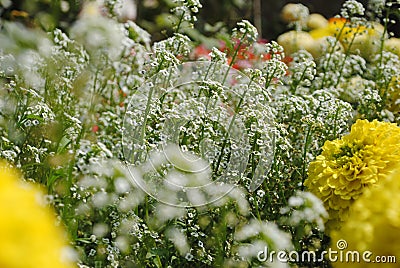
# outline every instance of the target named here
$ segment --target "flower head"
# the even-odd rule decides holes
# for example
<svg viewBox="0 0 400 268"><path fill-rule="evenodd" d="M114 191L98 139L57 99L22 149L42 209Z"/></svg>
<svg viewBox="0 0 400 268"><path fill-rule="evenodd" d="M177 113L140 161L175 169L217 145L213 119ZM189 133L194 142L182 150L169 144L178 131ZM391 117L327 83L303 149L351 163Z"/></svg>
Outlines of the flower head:
<svg viewBox="0 0 400 268"><path fill-rule="evenodd" d="M16 171L6 166L5 162L0 162L0 213L4 216L0 222L0 234L1 238L0 247L0 266L14 268L33 268L37 267L50 268L65 268L74 266L65 259L65 255L67 246L63 232L55 225L55 217L53 212L42 204L41 205L42 192L34 186L26 184L21 181Z"/></svg>
<svg viewBox="0 0 400 268"><path fill-rule="evenodd" d="M382 37L387 38L384 35L384 27L380 24L376 22L368 23L360 20L354 22L343 17L335 17L329 19L327 24L325 27L315 28L308 33L316 40L320 40L329 36L337 38L346 50L353 54L359 54L368 59L371 57L371 54L375 55L380 48L380 42Z"/></svg>
<svg viewBox="0 0 400 268"><path fill-rule="evenodd" d="M248 42L249 44L253 43L257 40L258 36L258 32L255 26L253 26L250 22L246 20L241 21L237 23L237 28L233 28L233 38L236 38L241 39L245 42Z"/></svg>
<svg viewBox="0 0 400 268"><path fill-rule="evenodd" d="M283 19L287 22L291 22L296 21L307 18L309 14L309 11L307 7L301 4L299 4L289 3L283 7L281 15Z"/></svg>
<svg viewBox="0 0 400 268"><path fill-rule="evenodd" d="M293 245L291 241L291 235L283 231L273 222L265 222L253 219L248 223L240 227L234 234L235 238L239 243L235 249L237 250L237 254L243 259L249 262L252 262L258 258L260 258L259 252L263 252L265 249L277 251L288 251L293 249ZM272 256L265 260L268 267L290 267L287 263L277 261L276 256ZM254 263L251 267L255 267Z"/></svg>
<svg viewBox="0 0 400 268"><path fill-rule="evenodd" d="M393 53L399 56L400 58L400 38L394 38L394 37L385 41L384 45L384 49Z"/></svg>
<svg viewBox="0 0 400 268"><path fill-rule="evenodd" d="M297 30L298 30L302 29L300 28L305 25L309 15L309 9L305 6L301 4L299 4L289 3L283 7L281 14L282 19L285 21L295 25Z"/></svg>
<svg viewBox="0 0 400 268"><path fill-rule="evenodd" d="M400 168L397 168L395 172L389 176L376 188L367 189L363 195L351 206L349 218L340 230L332 233L332 240L334 244L341 239L345 239L348 246L345 253L352 251L364 252L369 251L373 253L371 260L376 256L398 256L400 253L400 245L392 242L400 240L400 214L398 209L400 205ZM349 267L348 263L342 262L336 262L333 267ZM366 267L365 263L360 263L354 262L350 267ZM384 267L398 267L395 263L387 263ZM368 267L377 267L379 264L375 266L371 263Z"/></svg>
<svg viewBox="0 0 400 268"><path fill-rule="evenodd" d="M365 8L364 7L360 2L353 0L349 0L344 3L342 8L341 11L341 16L345 18L350 18L354 16L357 16L364 15Z"/></svg>
<svg viewBox="0 0 400 268"><path fill-rule="evenodd" d="M288 224L292 226L302 226L302 228L307 229L311 233L310 225L318 227L320 230L324 230L324 223L323 219L327 219L328 215L323 205L322 201L310 192L303 192L299 191L289 198L287 207L282 208L280 212L283 214L289 214Z"/></svg>
<svg viewBox="0 0 400 268"><path fill-rule="evenodd" d="M202 7L202 6L199 0L174 0L173 3L175 3L177 7L172 8L171 11L173 13L179 18L180 18L181 22L175 25L177 33L181 26L181 23L185 21L188 23L187 27L191 28L193 27L193 23L197 21L197 17L195 16L199 11Z"/></svg>
<svg viewBox="0 0 400 268"><path fill-rule="evenodd" d="M112 59L118 59L118 58L124 49L124 44L127 40L124 27L113 20L102 15L100 11L101 9L97 2L91 2L86 4L79 19L73 25L70 30L70 34L72 38L82 44L92 57L90 58L93 59L97 56L99 52L103 53Z"/></svg>
<svg viewBox="0 0 400 268"><path fill-rule="evenodd" d="M350 205L362 195L365 189L373 186L385 178L394 168L400 160L400 129L396 124L376 121L358 120L352 127L350 133L340 139L325 142L320 155L309 165L309 175L304 184L309 190L322 200L329 214L328 228L334 227L334 224L339 224L347 219Z"/></svg>
<svg viewBox="0 0 400 268"><path fill-rule="evenodd" d="M307 27L311 29L313 29L324 28L328 26L328 20L322 15L318 13L313 13L309 15L307 19Z"/></svg>

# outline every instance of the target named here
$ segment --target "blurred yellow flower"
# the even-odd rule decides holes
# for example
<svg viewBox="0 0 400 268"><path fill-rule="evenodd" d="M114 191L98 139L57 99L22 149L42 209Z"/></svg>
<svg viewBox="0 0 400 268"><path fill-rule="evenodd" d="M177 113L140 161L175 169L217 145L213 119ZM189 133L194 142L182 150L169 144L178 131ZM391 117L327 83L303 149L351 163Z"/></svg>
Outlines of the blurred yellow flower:
<svg viewBox="0 0 400 268"><path fill-rule="evenodd" d="M2 216L0 223L0 268L64 268L75 267L70 261L68 257L69 254L65 235L61 229L55 225L55 216L54 212L43 204L43 196L41 191L35 185L31 185L22 181L17 171L9 166L4 162L0 162L0 213Z"/></svg>
<svg viewBox="0 0 400 268"><path fill-rule="evenodd" d="M348 267L352 268L361 267L398 267L398 263L375 263L373 262L377 256L384 257L394 256L397 258L400 254L400 244L396 242L400 240L400 167L398 167L395 172L376 187L370 189L366 189L364 194L351 206L349 218L343 226L340 231L334 231L331 236L333 244L342 239L346 240L348 246L343 252L344 256L347 251L357 251L361 254L366 251L371 251L370 263L360 262L354 262L350 263L342 262L333 263L333 267Z"/></svg>
<svg viewBox="0 0 400 268"><path fill-rule="evenodd" d="M297 4L293 3L289 3L284 6L282 10L281 15L282 19L287 22L292 22L305 20L308 18L309 12L308 8L305 6L299 3Z"/></svg>
<svg viewBox="0 0 400 268"><path fill-rule="evenodd" d="M400 129L396 124L376 121L359 120L352 126L350 134L333 141L326 141L322 149L322 153L309 165L308 177L304 184L309 190L322 200L329 214L329 219L327 223L327 229L336 229L340 228L341 223L347 219L350 205L361 196L365 189L370 187L385 179L400 161Z"/></svg>
<svg viewBox="0 0 400 268"><path fill-rule="evenodd" d="M394 37L387 40L385 40L384 45L384 49L398 55L400 58L400 38L394 38Z"/></svg>
<svg viewBox="0 0 400 268"><path fill-rule="evenodd" d="M381 89L381 94L384 95L386 90L387 91L388 91L386 103L387 104L387 108L393 113L397 115L400 114L400 77L392 77L389 84L388 84L387 88L385 88Z"/></svg>
<svg viewBox="0 0 400 268"><path fill-rule="evenodd" d="M345 50L347 50L351 53L355 54L359 54L363 57L370 60L371 56L375 55L378 51L380 47L381 43L381 39L384 33L384 29L382 25L378 23L373 22L370 26L363 25L357 26L353 26L348 23L346 19L342 18L331 18L326 26L321 28L316 28L310 31L310 35L317 40L324 37L331 36L336 37L340 42L343 46Z"/></svg>
<svg viewBox="0 0 400 268"><path fill-rule="evenodd" d="M289 55L299 50L303 49L309 51L311 47L313 47L315 42L308 32L291 30L285 33L284 33L277 38L277 42L284 48L285 53Z"/></svg>
<svg viewBox="0 0 400 268"><path fill-rule="evenodd" d="M329 46L328 37L333 36L335 32L326 19L322 15L316 14L311 14L308 18L307 25L314 30L309 32L292 30L284 33L277 37L277 42L285 49L285 53L289 55L297 51L302 49L306 50L311 53L314 58L317 58L325 54ZM336 43L335 51L341 51L344 49L339 41L337 45Z"/></svg>
<svg viewBox="0 0 400 268"><path fill-rule="evenodd" d="M313 13L309 15L307 19L307 27L311 29L315 29L327 27L328 25L328 21L325 17L320 14L316 13Z"/></svg>
<svg viewBox="0 0 400 268"><path fill-rule="evenodd" d="M318 39L324 37L330 36L334 36L338 29L340 30L340 27L343 27L343 23L340 19L334 18L332 20L332 18L328 20L328 24L327 22L324 27L320 27L314 28L309 32L311 36L315 39Z"/></svg>

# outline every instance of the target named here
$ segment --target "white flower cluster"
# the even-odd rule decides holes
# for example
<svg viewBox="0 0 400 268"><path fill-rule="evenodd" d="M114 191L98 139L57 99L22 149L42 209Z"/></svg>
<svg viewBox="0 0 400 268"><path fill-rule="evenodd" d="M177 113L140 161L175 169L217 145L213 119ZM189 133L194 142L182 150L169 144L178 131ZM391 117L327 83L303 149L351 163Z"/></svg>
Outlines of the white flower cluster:
<svg viewBox="0 0 400 268"><path fill-rule="evenodd" d="M288 206L281 209L281 214L289 214L288 220L288 224L295 227L298 226L304 226L309 224L318 228L323 231L324 229L324 221L328 218L328 214L321 200L316 197L316 196L309 192L304 192L298 191L295 195L289 198L288 202ZM308 230L311 232L311 229Z"/></svg>
<svg viewBox="0 0 400 268"><path fill-rule="evenodd" d="M103 16L100 13L100 6L95 2L88 2L84 7L80 19L75 22L70 31L71 38L82 44L87 50L91 56L91 60L95 60L99 57L99 53L106 54L111 59L116 59L123 53L126 34L123 25L119 24L114 20Z"/></svg>
<svg viewBox="0 0 400 268"><path fill-rule="evenodd" d="M215 62L216 63L222 64L226 64L227 60L226 53L225 53L214 47L213 47L210 53L209 54L211 61Z"/></svg>
<svg viewBox="0 0 400 268"><path fill-rule="evenodd" d="M282 13L281 15L283 20L289 23L289 27L290 26L294 25L296 30L300 30L304 27L305 27L310 13L308 8L302 4L298 3L299 4L289 3L283 7Z"/></svg>
<svg viewBox="0 0 400 268"><path fill-rule="evenodd" d="M283 61L285 55L282 47L276 41L272 41L265 45L265 52L270 55L270 60L265 61L264 65L262 69L264 80L265 78L265 83L264 87L267 88L271 85L281 83L282 78L286 75L288 67Z"/></svg>
<svg viewBox="0 0 400 268"><path fill-rule="evenodd" d="M235 233L235 238L239 243L236 250L241 259L251 263L257 263L260 252L266 252L266 248L268 252L290 251L293 247L290 234L283 231L273 222L265 222L253 219L248 223L242 226ZM290 267L287 263L280 262L276 259L276 255L266 256L266 261L262 263L262 267Z"/></svg>
<svg viewBox="0 0 400 268"><path fill-rule="evenodd" d="M153 70L149 70L148 76L157 75L159 71L165 72L167 68L171 67L175 67L182 62L179 59L179 57L185 57L190 54L191 48L191 40L185 35L178 33L171 37L153 44L153 49L154 53L150 62L150 66Z"/></svg>
<svg viewBox="0 0 400 268"><path fill-rule="evenodd" d="M237 23L237 27L233 29L233 32L232 37L243 41L250 44L256 41L257 41L258 36L258 32L255 26L253 26L250 22L246 20L242 20L242 21Z"/></svg>
<svg viewBox="0 0 400 268"><path fill-rule="evenodd" d="M372 11L376 12L377 15L381 16L384 9L386 5L386 0L369 0L368 3L368 9Z"/></svg>
<svg viewBox="0 0 400 268"><path fill-rule="evenodd" d="M176 15L178 19L178 23L175 27L176 32L180 32L179 31L184 22L187 22L189 25L189 27L193 27L193 23L197 21L197 17L195 15L200 11L198 10L202 8L202 6L199 0L173 0L173 1L177 6L172 9L170 11Z"/></svg>
<svg viewBox="0 0 400 268"><path fill-rule="evenodd" d="M133 39L132 40L138 43L142 43L147 47L145 48L150 49L151 37L151 35L146 31L140 27L134 22L132 21L127 21L125 25L129 32L129 36Z"/></svg>
<svg viewBox="0 0 400 268"><path fill-rule="evenodd" d="M313 59L312 55L308 52L304 50L300 50L292 55L293 59L288 71L292 74L287 82L292 92L296 91L297 87L309 87L311 86L316 74L316 64Z"/></svg>
<svg viewBox="0 0 400 268"><path fill-rule="evenodd" d="M350 54L352 55L347 55L341 52L331 52L333 53L322 56L319 61L318 68L318 76L316 79L314 86L317 88L327 88L333 86L335 87L341 83L345 81L352 76L356 75L360 75L364 74L367 68L366 60L358 55Z"/></svg>
<svg viewBox="0 0 400 268"><path fill-rule="evenodd" d="M360 16L364 15L365 9L362 3L359 2L354 0L347 0L343 5L343 6L340 13L343 18L349 19L355 16Z"/></svg>

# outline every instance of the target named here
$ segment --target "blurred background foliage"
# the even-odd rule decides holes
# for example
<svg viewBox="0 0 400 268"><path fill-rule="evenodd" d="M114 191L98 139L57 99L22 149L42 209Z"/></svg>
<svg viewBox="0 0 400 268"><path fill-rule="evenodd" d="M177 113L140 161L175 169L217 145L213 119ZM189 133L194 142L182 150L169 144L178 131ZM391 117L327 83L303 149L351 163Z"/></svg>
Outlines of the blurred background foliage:
<svg viewBox="0 0 400 268"><path fill-rule="evenodd" d="M199 0L203 6L198 15L195 30L189 30L185 32L193 39L200 42L206 42L205 36L213 36L217 33L229 32L241 19L247 19L257 27L260 33L260 37L267 40L276 39L278 35L288 30L286 25L280 17L280 12L283 6L288 3L302 3L310 9L310 13L320 13L328 18L337 14L345 0L333 0L329 1L313 0L209 0ZM85 1L81 0L20 0L16 1L6 0L0 0L0 13L3 20L19 21L32 27L40 27L47 31L55 28L68 29L78 17ZM122 4L120 20L131 19L152 34L153 41L157 41L170 35L173 22L169 11L174 5L173 0L120 0ZM395 23L389 30L400 36L400 27ZM390 18L399 21L400 14L392 14ZM118 0L104 0L107 5L117 2ZM369 0L358 0L366 6ZM398 10L398 5L392 7Z"/></svg>
<svg viewBox="0 0 400 268"><path fill-rule="evenodd" d="M18 21L32 27L40 27L46 30L52 30L55 28L59 28L66 29L70 27L73 22L77 19L78 15L82 8L84 0L69 0L65 1L59 0L19 0L15 1L5 0L0 0L3 7L0 7L1 18L5 20Z"/></svg>

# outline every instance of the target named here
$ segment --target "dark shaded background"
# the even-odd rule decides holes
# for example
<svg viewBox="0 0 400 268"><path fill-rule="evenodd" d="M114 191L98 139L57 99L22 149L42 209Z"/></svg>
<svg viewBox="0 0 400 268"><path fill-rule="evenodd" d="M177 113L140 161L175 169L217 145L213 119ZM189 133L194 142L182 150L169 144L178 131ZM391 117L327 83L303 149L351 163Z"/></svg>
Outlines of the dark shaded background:
<svg viewBox="0 0 400 268"><path fill-rule="evenodd" d="M263 37L267 39L275 38L281 33L287 30L287 26L280 18L280 11L286 3L301 3L309 8L310 13L319 13L323 15L327 18L332 17L339 13L342 5L346 1L342 0L309 0L293 1L261 0L262 4L262 13L263 17L262 26ZM366 6L368 0L358 0Z"/></svg>
<svg viewBox="0 0 400 268"><path fill-rule="evenodd" d="M333 0L329 1L321 0L303 0L299 1L287 0L260 0L261 6L262 28L262 37L268 39L275 39L278 35L287 30L287 25L280 19L280 12L286 3L301 3L309 8L310 13L320 13L329 18L339 13L341 7L345 0ZM225 1L207 0L203 0L203 9L199 16L206 21L214 23L221 19L233 28L237 21L244 17L245 17L254 23L252 4L253 0L248 0L245 6L241 8L233 6L229 7L227 4L221 5ZM368 1L365 0L360 2L366 3Z"/></svg>
<svg viewBox="0 0 400 268"><path fill-rule="evenodd" d="M200 0L203 6L198 15L198 21L195 26L202 34L210 35L222 29L229 31L235 26L237 22L243 19L247 19L262 29L261 36L266 40L276 39L278 35L288 30L286 25L279 16L283 6L288 3L301 3L307 6L311 13L320 13L329 18L339 13L341 7L345 0L233 0ZM14 0L9 8L0 10L0 15L3 19L23 22L25 24L34 27L41 27L47 30L51 30L57 27L67 31L71 25L77 18L84 0ZM172 0L128 0L135 1L137 8L137 16L135 20L139 25L149 31L153 37L153 41L164 38L170 34L168 30L168 16L169 10L173 4ZM400 35L400 27L399 23L400 17L399 4L392 7L396 14L391 15L391 19L396 20L398 24L390 25L389 30L395 33L398 38ZM61 2L67 2L69 6L69 11L63 11L61 7ZM358 0L366 6L368 0ZM257 1L260 6L259 8L253 8ZM257 22L257 17L261 20Z"/></svg>
<svg viewBox="0 0 400 268"><path fill-rule="evenodd" d="M301 3L309 8L310 13L319 13L328 18L332 17L340 13L340 10L345 0L258 0L261 9L254 9L253 6L257 0L200 0L203 6L198 15L198 21L195 27L207 35L207 27L205 27L206 23L213 25L221 21L225 24L227 29L231 29L235 26L237 22L244 18L257 25L257 21L255 21L255 13L260 13L261 17L261 26L262 30L261 35L266 40L276 39L278 35L288 30L286 23L281 20L280 13L284 5L288 3ZM141 0L137 2L138 4L138 16L137 23L155 34L156 39L162 29L156 26L157 16L162 11L168 12L164 5L169 0ZM395 33L396 37L400 36L400 28L399 23L389 26L389 30ZM399 5L393 6L393 10L397 10L398 15L392 15L391 18L399 22L400 18ZM368 0L358 0L367 7Z"/></svg>

